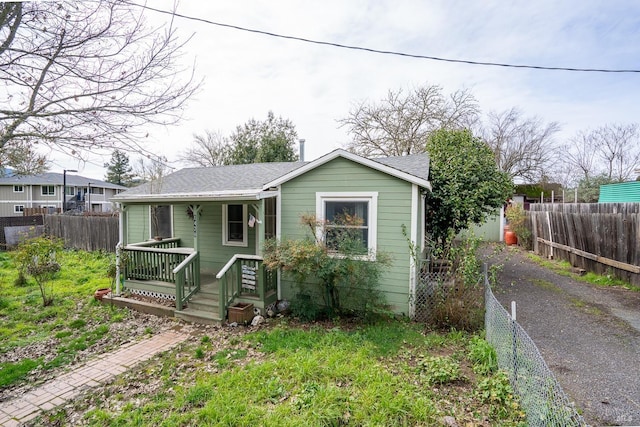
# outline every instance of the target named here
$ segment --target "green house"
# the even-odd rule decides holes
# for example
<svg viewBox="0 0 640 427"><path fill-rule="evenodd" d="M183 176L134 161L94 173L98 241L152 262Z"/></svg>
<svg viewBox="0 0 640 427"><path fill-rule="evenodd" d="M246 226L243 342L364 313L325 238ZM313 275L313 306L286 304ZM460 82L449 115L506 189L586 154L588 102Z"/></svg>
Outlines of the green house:
<svg viewBox="0 0 640 427"><path fill-rule="evenodd" d="M318 219L330 221L332 213L346 209L363 218L363 235L372 256L380 249L392 256L392 264L382 277L380 287L394 312L411 316L417 277L417 267L411 254L409 242L424 252L424 225L425 193L431 189L428 179L429 159L427 154L369 159L341 150L336 150L311 162L271 163L183 169L159 180L126 191L113 198L121 207L120 223L121 243L117 295L125 289L130 292L176 299L176 316L220 322L226 319L228 309L250 303L261 309L280 299L291 299L294 294L293 283L286 275L266 270L262 264L262 248L266 239L302 238L307 233L299 221L303 214L315 214Z"/></svg>

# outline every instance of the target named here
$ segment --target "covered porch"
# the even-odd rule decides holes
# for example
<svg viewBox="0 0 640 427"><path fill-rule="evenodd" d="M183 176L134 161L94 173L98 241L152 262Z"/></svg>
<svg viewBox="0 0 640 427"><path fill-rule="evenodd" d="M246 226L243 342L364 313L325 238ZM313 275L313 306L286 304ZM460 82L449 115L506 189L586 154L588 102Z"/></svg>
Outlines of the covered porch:
<svg viewBox="0 0 640 427"><path fill-rule="evenodd" d="M175 301L174 316L198 323L217 324L225 322L229 308L239 303L249 303L264 312L264 308L277 301L278 295L278 273L269 271L264 267L261 252L265 239L275 234L275 214L269 214L275 207L274 200L250 200L222 201L199 204L187 204L177 203L168 205L169 219L163 230L172 237L149 238L164 227L151 219L155 205L123 205L121 218L122 244L118 251L119 276L117 282L116 295L132 294ZM145 239L126 243L135 237L141 211L149 213L148 233L141 235ZM232 208L241 214L240 221L232 217Z"/></svg>

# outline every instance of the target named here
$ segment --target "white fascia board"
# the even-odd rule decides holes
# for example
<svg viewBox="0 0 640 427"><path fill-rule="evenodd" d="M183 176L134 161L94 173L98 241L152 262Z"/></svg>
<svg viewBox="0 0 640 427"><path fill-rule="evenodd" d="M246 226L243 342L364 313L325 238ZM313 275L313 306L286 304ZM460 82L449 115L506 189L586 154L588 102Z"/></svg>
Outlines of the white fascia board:
<svg viewBox="0 0 640 427"><path fill-rule="evenodd" d="M186 193L164 194L144 194L110 198L111 201L126 203L141 202L182 202L195 200L202 201L218 201L255 200L259 200L264 193L261 189L246 191L238 191L234 190L205 193Z"/></svg>
<svg viewBox="0 0 640 427"><path fill-rule="evenodd" d="M380 171L430 190L432 189L430 182L423 179L399 170L349 152L342 149L337 149L288 173L279 178L264 185L262 189L266 190L272 187L276 187L288 181L314 169L338 157L344 158L368 167L372 169Z"/></svg>

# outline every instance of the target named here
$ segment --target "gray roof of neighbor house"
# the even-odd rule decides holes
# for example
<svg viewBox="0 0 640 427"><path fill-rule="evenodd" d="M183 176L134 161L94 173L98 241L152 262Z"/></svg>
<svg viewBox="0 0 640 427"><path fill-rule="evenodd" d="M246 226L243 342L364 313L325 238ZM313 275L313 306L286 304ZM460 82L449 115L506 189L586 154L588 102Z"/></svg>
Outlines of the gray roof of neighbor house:
<svg viewBox="0 0 640 427"><path fill-rule="evenodd" d="M289 180L337 157L343 157L416 183L430 189L428 178L428 158L426 154L398 157L391 157L376 159L367 159L339 149L310 162L256 163L252 164L183 169L164 177L158 182L146 183L117 195L112 201L156 201L201 199L205 200L228 199L258 199L269 189Z"/></svg>
<svg viewBox="0 0 640 427"><path fill-rule="evenodd" d="M57 173L50 172L42 174L34 175L0 177L0 185L62 185L64 180L64 173ZM88 186L121 190L126 190L126 187L97 179L81 176L74 173L66 173L66 182L67 186L75 186L84 187Z"/></svg>

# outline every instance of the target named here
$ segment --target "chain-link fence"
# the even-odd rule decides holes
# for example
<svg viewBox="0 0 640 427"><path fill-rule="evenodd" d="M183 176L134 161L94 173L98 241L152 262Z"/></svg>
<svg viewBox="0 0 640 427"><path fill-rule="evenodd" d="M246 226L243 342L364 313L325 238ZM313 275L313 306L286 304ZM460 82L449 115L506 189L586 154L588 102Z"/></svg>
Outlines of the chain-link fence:
<svg viewBox="0 0 640 427"><path fill-rule="evenodd" d="M419 262L418 274L414 298L414 320L421 322L426 322L430 320L430 317L436 304L441 303L444 296L443 290L446 288L450 278L450 274L446 268L442 268L426 259Z"/></svg>
<svg viewBox="0 0 640 427"><path fill-rule="evenodd" d="M485 321L486 339L496 350L499 368L508 373L512 387L519 398L521 405L526 413L528 426L586 426L584 419L578 414L545 362L534 342L523 329L509 314L495 297L492 291L485 270Z"/></svg>

